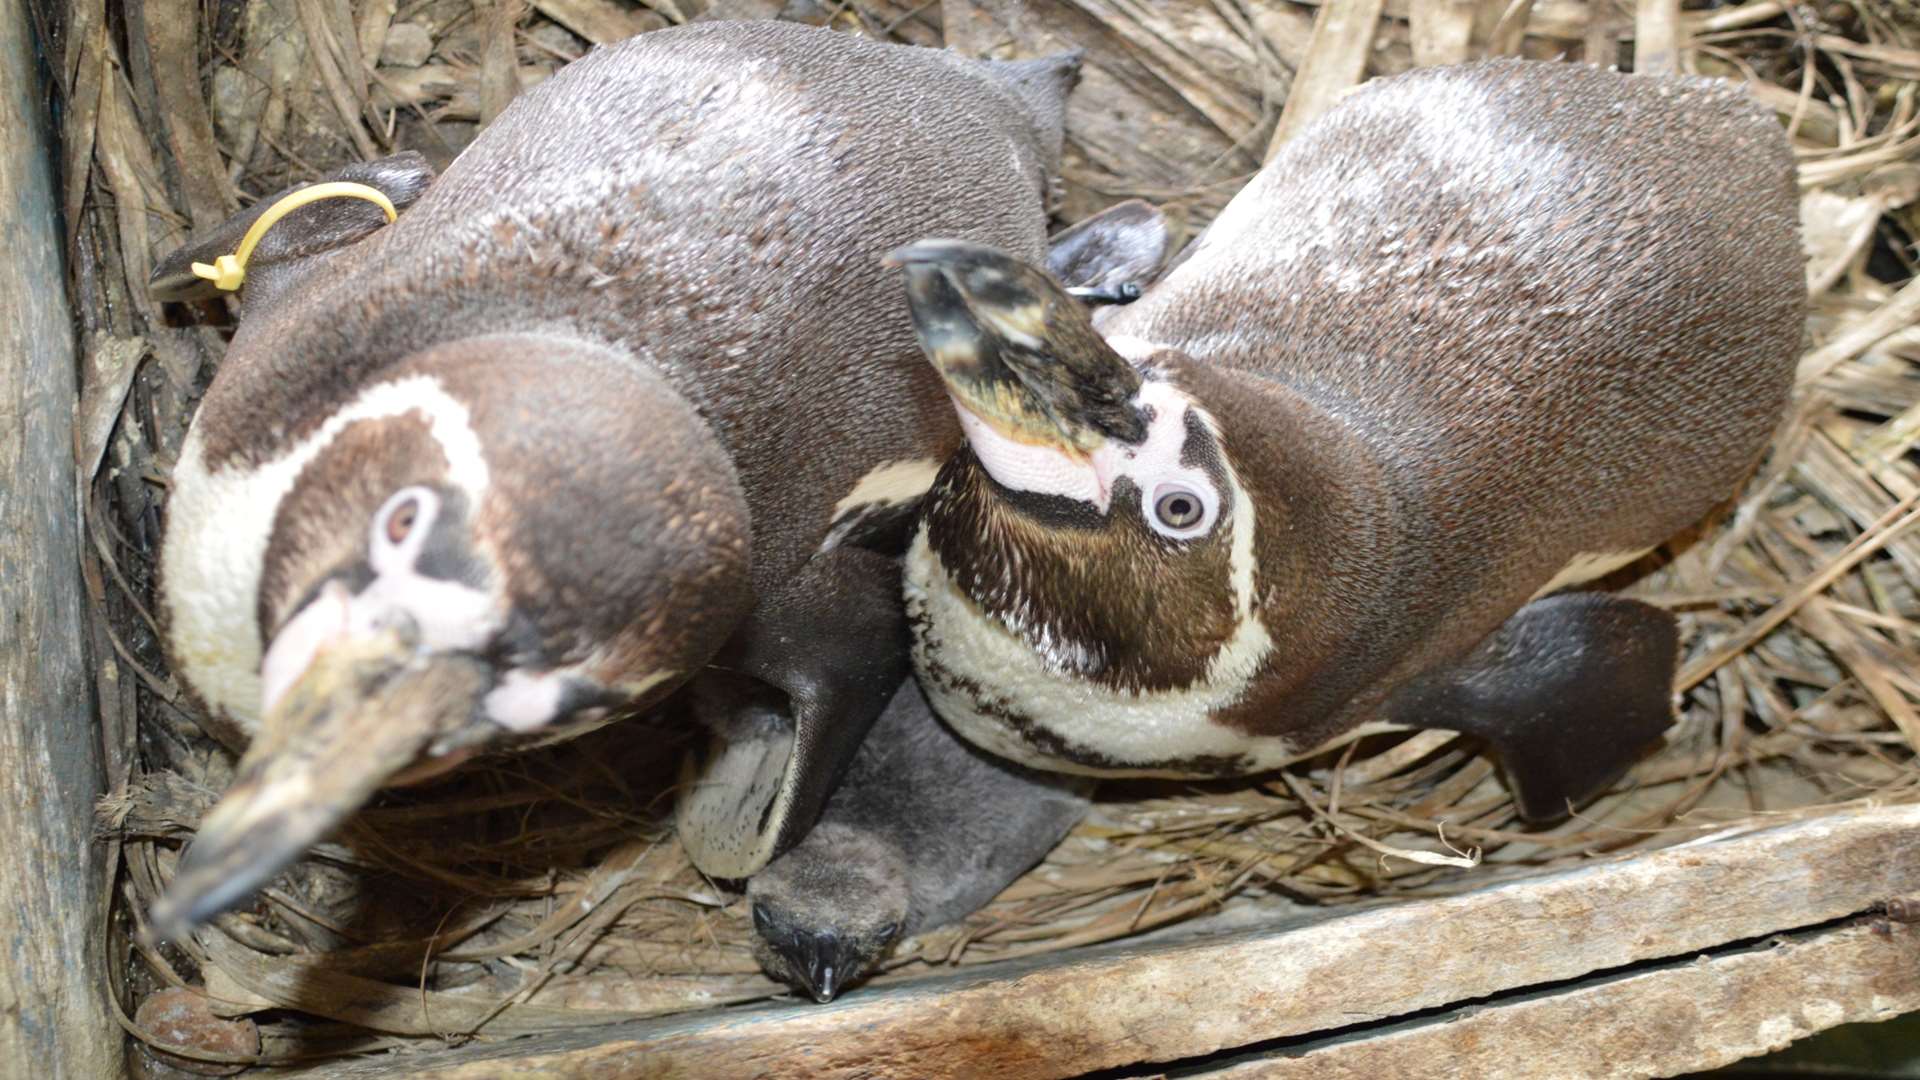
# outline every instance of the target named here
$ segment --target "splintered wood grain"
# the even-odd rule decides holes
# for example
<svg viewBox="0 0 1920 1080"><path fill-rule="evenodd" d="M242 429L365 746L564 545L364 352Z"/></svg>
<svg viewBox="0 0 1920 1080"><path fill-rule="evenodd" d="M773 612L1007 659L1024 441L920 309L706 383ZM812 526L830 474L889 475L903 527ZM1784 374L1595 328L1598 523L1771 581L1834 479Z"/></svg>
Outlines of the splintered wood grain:
<svg viewBox="0 0 1920 1080"><path fill-rule="evenodd" d="M135 47L143 45L150 64L157 108L150 122L157 119L177 167L177 181L185 193L196 229L209 229L228 217L237 203L223 167L206 101L201 93L197 60L198 4L192 0L150 0L127 8L133 23L143 36L134 40Z"/></svg>
<svg viewBox="0 0 1920 1080"><path fill-rule="evenodd" d="M1634 69L1636 73L1660 75L1678 74L1682 71L1682 53L1686 43L1685 28L1682 19L1679 0L1638 0L1635 15L1635 36Z"/></svg>
<svg viewBox="0 0 1920 1080"><path fill-rule="evenodd" d="M1441 900L1405 903L1341 917L1289 932L1234 934L1196 942L1019 965L858 994L830 1007L772 1008L608 1028L488 1048L320 1068L311 1075L344 1078L411 1076L457 1078L776 1076L802 1068L814 1078L944 1075L962 1060L970 1076L1038 1078L1203 1056L1256 1042L1391 1020L1411 1013L1831 921L1920 890L1920 806L1857 812L1699 842ZM1895 954L1889 962L1911 966L1911 956Z"/></svg>
<svg viewBox="0 0 1920 1080"><path fill-rule="evenodd" d="M1410 0L1408 16L1410 26L1411 46L1415 63L1421 66L1435 66L1463 62L1471 56L1470 47L1477 0Z"/></svg>
<svg viewBox="0 0 1920 1080"><path fill-rule="evenodd" d="M1332 107L1346 92L1362 80L1384 5L1383 0L1327 0L1318 13L1311 48L1296 78L1266 153L1269 160L1282 144Z"/></svg>
<svg viewBox="0 0 1920 1080"><path fill-rule="evenodd" d="M1383 1034L1341 1041L1197 1074L1222 1080L1370 1080L1380 1077L1444 1080L1464 1076L1487 1080L1592 1080L1695 1072L1766 1053L1839 1024L1885 1020L1920 1008L1920 925L1884 924L1846 926L1723 956L1685 960L1633 975L1603 979L1550 995L1449 1013Z"/></svg>
<svg viewBox="0 0 1920 1080"><path fill-rule="evenodd" d="M92 838L92 805L104 782L89 690L93 674L85 655L72 430L76 386L72 328L63 282L50 142L44 133L46 89L38 85L26 0L0 0L0 158L0 235L6 238L7 256L0 260L0 459L0 645L0 834L6 845L0 876L0 1073L28 1067L44 1078L102 1078L119 1075L122 1038L107 1010L101 886L105 849Z"/></svg>

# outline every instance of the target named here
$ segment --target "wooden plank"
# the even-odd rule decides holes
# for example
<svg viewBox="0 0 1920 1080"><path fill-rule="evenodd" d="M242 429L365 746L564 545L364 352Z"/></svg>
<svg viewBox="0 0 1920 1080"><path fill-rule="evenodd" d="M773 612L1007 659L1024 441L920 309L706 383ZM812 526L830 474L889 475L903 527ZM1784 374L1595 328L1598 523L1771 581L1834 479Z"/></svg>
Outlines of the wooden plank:
<svg viewBox="0 0 1920 1080"><path fill-rule="evenodd" d="M1859 811L1716 838L1438 900L1382 906L1291 930L1227 934L1196 941L1058 956L861 993L828 1007L772 1007L607 1027L491 1047L331 1066L314 1072L327 1077L773 1076L799 1069L821 1078L941 1075L963 1063L969 1076L1056 1077L1137 1064L1198 1058L1257 1042L1375 1023L1508 991L1677 956L1860 913L1890 897L1920 893L1920 806Z"/></svg>
<svg viewBox="0 0 1920 1080"><path fill-rule="evenodd" d="M1638 0L1636 6L1634 67L1635 73L1655 75L1670 75L1682 72L1682 54L1686 46L1686 30L1682 18L1679 0Z"/></svg>
<svg viewBox="0 0 1920 1080"><path fill-rule="evenodd" d="M1221 1080L1372 1080L1379 1077L1444 1080L1465 1076L1486 1080L1575 1080L1672 1075L1718 1067L1772 1051L1838 1024L1885 1020L1920 1008L1920 925L1851 925L1721 956L1691 960L1520 1000L1446 1014L1388 1032L1338 1040L1197 1074Z"/></svg>
<svg viewBox="0 0 1920 1080"><path fill-rule="evenodd" d="M1471 56L1471 39L1477 0L1411 0L1409 7L1409 20L1412 54L1418 66L1436 66L1463 62Z"/></svg>
<svg viewBox="0 0 1920 1080"><path fill-rule="evenodd" d="M1327 0L1317 15L1310 51L1297 73L1265 155L1270 161L1281 145L1334 105L1340 97L1362 80L1385 0Z"/></svg>
<svg viewBox="0 0 1920 1080"><path fill-rule="evenodd" d="M0 263L0 519L0 715L0 835L7 849L0 866L0 1037L0 1072L31 1066L36 1076L88 1078L120 1075L123 1039L107 1009L102 888L105 850L92 836L92 805L103 787L99 737L91 706L93 674L85 656L72 423L77 397L72 323L67 305L45 112L49 92L38 85L26 0L0 0L0 196L0 232L8 248Z"/></svg>

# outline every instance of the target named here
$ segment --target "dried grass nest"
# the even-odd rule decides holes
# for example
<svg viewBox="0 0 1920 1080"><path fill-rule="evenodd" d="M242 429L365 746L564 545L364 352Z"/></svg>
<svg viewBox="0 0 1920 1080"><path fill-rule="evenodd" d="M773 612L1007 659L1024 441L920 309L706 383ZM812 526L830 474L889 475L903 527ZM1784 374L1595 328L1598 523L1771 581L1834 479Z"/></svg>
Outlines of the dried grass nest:
<svg viewBox="0 0 1920 1080"><path fill-rule="evenodd" d="M1758 475L1722 517L1610 581L1683 617L1682 715L1666 746L1575 820L1545 833L1520 829L1492 761L1445 732L1350 745L1255 784L1108 786L1091 818L1039 867L965 924L924 935L900 949L882 980L1126 937L1230 911L1329 906L1450 892L1603 854L1645 850L1737 824L1920 798L1920 529L1920 294L1911 245L1920 225L1920 20L1907 0L1840 0L1811 8L1765 0L1687 11L1675 3L1566 0L1458 5L1273 0L785 3L785 14L852 32L1003 56L1085 47L1059 216L1065 224L1129 195L1157 200L1196 231L1258 166L1262 151L1360 77L1484 52L1577 57L1740 78L1781 113L1798 147L1814 303L1797 398ZM388 795L290 876L186 948L138 946L132 934L200 814L229 780L230 764L181 708L150 616L154 548L169 463L224 345L226 308L162 309L141 291L155 257L253 198L352 158L416 147L443 164L514 94L595 43L695 18L772 16L780 0L398 0L152 0L131 6L79 0L55 15L68 222L85 356L78 442L89 543L84 554L114 792L101 806L102 835L116 848L110 894L117 999L133 1034L152 1046L180 1037L134 1019L140 1001L167 985L203 985L244 1031L218 1069L536 1032L752 1000L781 992L751 960L744 905L692 871L665 824L677 747L617 727L536 755L485 762L434 786Z"/></svg>

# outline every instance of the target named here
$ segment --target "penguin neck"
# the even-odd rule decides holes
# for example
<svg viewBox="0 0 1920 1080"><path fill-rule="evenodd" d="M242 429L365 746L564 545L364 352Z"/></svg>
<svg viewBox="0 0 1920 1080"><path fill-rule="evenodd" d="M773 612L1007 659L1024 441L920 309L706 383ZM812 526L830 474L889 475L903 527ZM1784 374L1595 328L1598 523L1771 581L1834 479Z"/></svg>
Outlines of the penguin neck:
<svg viewBox="0 0 1920 1080"><path fill-rule="evenodd" d="M1174 376L1214 417L1224 449L1256 511L1257 611L1273 642L1265 665L1237 706L1216 715L1217 721L1250 734L1283 734L1298 745L1319 741L1371 681L1393 666L1399 636L1394 626L1408 613L1401 608L1406 500L1401 478L1363 416L1335 398L1311 394L1272 377L1203 363L1184 363Z"/></svg>

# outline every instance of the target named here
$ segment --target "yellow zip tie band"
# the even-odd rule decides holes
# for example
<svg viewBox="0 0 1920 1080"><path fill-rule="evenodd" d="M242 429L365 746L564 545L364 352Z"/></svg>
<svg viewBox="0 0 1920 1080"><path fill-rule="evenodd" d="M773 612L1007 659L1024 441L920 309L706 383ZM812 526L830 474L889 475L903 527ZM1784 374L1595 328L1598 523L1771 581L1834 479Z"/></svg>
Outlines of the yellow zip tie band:
<svg viewBox="0 0 1920 1080"><path fill-rule="evenodd" d="M213 282L217 288L226 291L237 291L245 280L245 265L258 243L269 229L289 213L311 203L330 198L356 198L374 203L383 210L389 223L397 219L397 211L387 196L376 188L354 182L329 182L312 185L292 192L275 203L252 224L234 253L218 257L213 264L194 262L191 268L197 277Z"/></svg>

